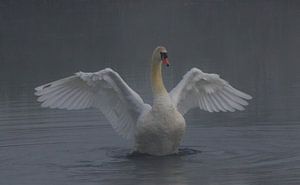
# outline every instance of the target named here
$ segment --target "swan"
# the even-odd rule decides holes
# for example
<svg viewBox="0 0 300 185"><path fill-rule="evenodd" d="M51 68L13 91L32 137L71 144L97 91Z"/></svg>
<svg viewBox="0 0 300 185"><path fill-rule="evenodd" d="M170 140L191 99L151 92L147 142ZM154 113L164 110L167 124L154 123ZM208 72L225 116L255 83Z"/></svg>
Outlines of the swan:
<svg viewBox="0 0 300 185"><path fill-rule="evenodd" d="M135 150L141 153L162 156L177 153L186 125L183 115L193 108L199 107L201 109L210 112L234 112L236 109L242 111L252 97L249 95L236 89L218 75L205 73L197 68L193 68L185 74L177 86L168 93L164 85L162 78L162 64L169 66L168 55L167 51L165 47L160 46L154 49L151 59L151 82L153 97L153 105L146 104L138 94L128 86L118 73L109 68L104 69L93 73L77 72L72 76L39 86L35 88L35 95L39 96L36 101L41 102L41 107L56 108L71 110L76 110L90 108L98 108L107 119L118 134L128 139L132 139L135 144Z"/></svg>

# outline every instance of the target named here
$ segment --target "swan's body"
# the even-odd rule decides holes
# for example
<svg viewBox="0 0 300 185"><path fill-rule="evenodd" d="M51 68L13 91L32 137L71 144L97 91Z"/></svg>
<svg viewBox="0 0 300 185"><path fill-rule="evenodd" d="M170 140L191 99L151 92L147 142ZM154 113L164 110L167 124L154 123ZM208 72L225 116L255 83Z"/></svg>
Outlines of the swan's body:
<svg viewBox="0 0 300 185"><path fill-rule="evenodd" d="M157 47L154 51L152 57L152 65L151 78L153 97L153 106L145 104L140 96L130 88L116 72L109 68L93 73L87 73L79 72L72 76L43 85L36 88L36 95L39 96L38 101L43 102L42 107L73 109L82 109L92 107L100 109L118 133L126 138L135 140L136 148L139 152L155 155L164 155L176 153L185 130L185 122L183 115L190 109L197 107L210 112L244 110L244 106L248 104L244 99L252 99L250 96L234 88L227 82L215 74L207 74L196 68L194 68L187 73L179 84L168 94L162 81L161 64L164 63L168 65L166 49L163 47Z"/></svg>
<svg viewBox="0 0 300 185"><path fill-rule="evenodd" d="M139 152L151 154L156 155L165 155L177 152L178 147L185 130L185 121L182 115L180 114L172 103L170 97L167 95L162 95L155 98L152 108L144 113L138 120L137 123L135 139L136 143L136 147Z"/></svg>

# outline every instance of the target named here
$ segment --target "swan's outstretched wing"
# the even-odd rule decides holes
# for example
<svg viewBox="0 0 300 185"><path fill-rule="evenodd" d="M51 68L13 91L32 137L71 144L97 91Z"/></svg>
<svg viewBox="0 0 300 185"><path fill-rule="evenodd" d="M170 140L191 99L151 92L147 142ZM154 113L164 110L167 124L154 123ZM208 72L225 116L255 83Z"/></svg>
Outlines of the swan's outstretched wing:
<svg viewBox="0 0 300 185"><path fill-rule="evenodd" d="M84 108L94 107L99 108L112 125L115 130L121 135L127 138L131 138L134 133L136 122L139 116L145 109L149 109L149 105L144 103L141 97L126 84L119 74L108 68L98 72L92 73L87 73L79 72L72 76L49 83L35 88L35 95L39 96L38 101L43 103L40 105L43 107L58 108L71 110L86 109Z"/></svg>
<svg viewBox="0 0 300 185"><path fill-rule="evenodd" d="M244 110L244 106L248 105L247 100L251 99L251 96L236 89L232 87L229 83L222 79L216 74L207 74L196 68L193 68L185 74L183 78L175 88L170 92L170 96L173 102L177 107L178 111L184 114L193 108L198 107L203 110L211 112L217 112L221 111L225 112L228 111L232 112L236 110Z"/></svg>

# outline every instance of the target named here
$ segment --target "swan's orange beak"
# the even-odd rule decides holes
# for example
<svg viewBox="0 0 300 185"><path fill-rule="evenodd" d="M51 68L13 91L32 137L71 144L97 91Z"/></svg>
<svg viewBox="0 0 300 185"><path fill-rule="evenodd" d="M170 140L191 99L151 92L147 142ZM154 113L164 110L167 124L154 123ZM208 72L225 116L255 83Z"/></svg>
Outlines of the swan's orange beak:
<svg viewBox="0 0 300 185"><path fill-rule="evenodd" d="M170 65L170 64L168 60L168 58L164 58L163 60L163 64L167 66L168 68Z"/></svg>
<svg viewBox="0 0 300 185"><path fill-rule="evenodd" d="M170 64L168 60L168 57L167 52L162 52L160 53L161 55L161 59L164 65L166 65L168 68L170 65Z"/></svg>

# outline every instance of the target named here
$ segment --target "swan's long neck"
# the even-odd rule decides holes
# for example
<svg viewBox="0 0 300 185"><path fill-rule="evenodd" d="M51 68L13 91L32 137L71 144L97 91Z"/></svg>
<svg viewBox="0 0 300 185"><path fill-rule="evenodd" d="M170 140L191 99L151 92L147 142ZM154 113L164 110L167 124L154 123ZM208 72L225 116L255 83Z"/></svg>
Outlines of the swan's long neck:
<svg viewBox="0 0 300 185"><path fill-rule="evenodd" d="M152 90L154 97L155 99L155 97L168 95L168 93L165 87L163 82L162 75L161 62L152 62L151 75Z"/></svg>

